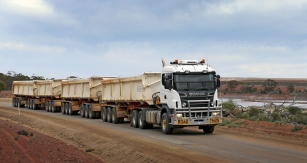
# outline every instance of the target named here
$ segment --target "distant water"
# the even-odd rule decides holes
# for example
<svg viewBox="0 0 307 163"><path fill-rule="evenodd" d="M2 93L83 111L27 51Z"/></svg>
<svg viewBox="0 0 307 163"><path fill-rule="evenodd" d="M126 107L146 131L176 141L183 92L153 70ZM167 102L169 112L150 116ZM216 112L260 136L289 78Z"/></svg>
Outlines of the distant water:
<svg viewBox="0 0 307 163"><path fill-rule="evenodd" d="M235 104L240 105L244 107L255 106L264 106L264 102L259 102L245 101L241 99L232 99L232 100ZM305 101L296 101L296 103L292 106L294 106L302 108L307 108L307 104L299 104L302 102L307 102ZM284 102L280 100L270 100L268 101L267 100L265 104L269 104L267 103L270 102L274 103L276 105L280 105ZM223 98L222 101L225 102L229 101L229 99L225 98ZM285 103L284 106L288 106L292 104L290 103ZM291 101L285 101L288 102L293 102Z"/></svg>

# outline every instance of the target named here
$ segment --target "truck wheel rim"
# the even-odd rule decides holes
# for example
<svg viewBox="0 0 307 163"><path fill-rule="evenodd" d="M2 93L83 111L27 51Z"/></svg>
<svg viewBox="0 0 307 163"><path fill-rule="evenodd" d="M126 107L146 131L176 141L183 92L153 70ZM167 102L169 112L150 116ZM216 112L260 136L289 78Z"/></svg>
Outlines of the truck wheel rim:
<svg viewBox="0 0 307 163"><path fill-rule="evenodd" d="M139 118L139 123L141 127L142 125L142 114Z"/></svg>

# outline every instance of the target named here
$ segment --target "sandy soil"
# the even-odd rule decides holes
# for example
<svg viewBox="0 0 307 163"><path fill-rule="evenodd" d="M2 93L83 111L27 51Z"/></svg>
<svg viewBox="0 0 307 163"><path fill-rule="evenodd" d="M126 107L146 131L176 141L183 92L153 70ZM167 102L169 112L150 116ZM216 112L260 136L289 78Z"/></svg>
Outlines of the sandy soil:
<svg viewBox="0 0 307 163"><path fill-rule="evenodd" d="M22 115L18 116L18 114L15 110L3 107L0 107L0 117L12 121L18 122L23 125L44 133L53 137L59 139L84 151L88 149L95 149L91 153L99 157L107 162L225 162L222 158L218 158L201 153L193 150L189 150L182 147L167 143L163 143L145 137L132 135L112 130L91 125L83 124L73 121L65 119L43 116L39 113L22 111ZM184 150L185 154L181 155Z"/></svg>
<svg viewBox="0 0 307 163"><path fill-rule="evenodd" d="M90 154L80 150L74 146L68 145L62 141L51 137L24 126L18 124L14 122L0 119L0 158L1 162L103 162L102 160ZM16 133L21 130L25 130L28 134L27 136L18 134ZM31 137L30 134L34 134Z"/></svg>

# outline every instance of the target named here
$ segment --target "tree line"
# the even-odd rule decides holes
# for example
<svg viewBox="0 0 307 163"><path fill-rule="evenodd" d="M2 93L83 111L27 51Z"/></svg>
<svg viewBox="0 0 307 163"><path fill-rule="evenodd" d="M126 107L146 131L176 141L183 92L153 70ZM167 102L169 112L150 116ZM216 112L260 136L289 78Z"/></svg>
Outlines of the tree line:
<svg viewBox="0 0 307 163"><path fill-rule="evenodd" d="M28 76L21 73L17 73L14 71L8 71L6 74L2 73L0 73L0 93L3 90L12 90L12 85L13 81L20 81L37 80L44 80L46 79L42 76L36 76L34 73L32 76Z"/></svg>
<svg viewBox="0 0 307 163"><path fill-rule="evenodd" d="M276 87L280 84L274 80L270 79L268 79L262 83L262 88L264 89L258 90L257 91L257 87L256 87L249 82L240 82L236 80L232 80L227 83L227 86L225 90L221 90L224 92L235 92L235 90L239 87L241 88L236 92L243 93L252 93L259 92L263 94L266 94L272 92L276 92L280 94L282 94L282 90L279 88ZM287 91L290 93L294 92L295 90L294 84L292 83L290 83L287 87ZM306 88L303 92L307 92Z"/></svg>

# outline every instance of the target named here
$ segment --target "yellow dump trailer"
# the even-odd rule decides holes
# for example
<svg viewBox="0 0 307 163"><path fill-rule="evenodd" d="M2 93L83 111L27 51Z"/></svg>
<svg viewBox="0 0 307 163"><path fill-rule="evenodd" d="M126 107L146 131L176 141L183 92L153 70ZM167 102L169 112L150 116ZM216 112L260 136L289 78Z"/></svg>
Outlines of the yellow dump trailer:
<svg viewBox="0 0 307 163"><path fill-rule="evenodd" d="M90 118L95 118L100 116L100 108L99 99L101 95L101 81L113 79L119 77L92 77L88 79L80 79L74 80L62 81L61 85L62 89L62 98L66 100L62 102L61 107L62 113L65 114L71 115L75 114L80 111L80 115L83 117Z"/></svg>
<svg viewBox="0 0 307 163"><path fill-rule="evenodd" d="M39 103L37 87L37 82L39 81L15 81L13 82L12 91L15 96L12 101L12 105L15 107L21 107L26 106L36 108L38 103ZM31 99L30 103L28 103L29 101L29 99Z"/></svg>

